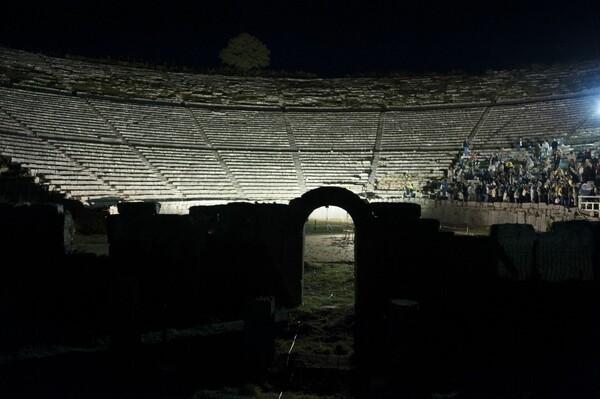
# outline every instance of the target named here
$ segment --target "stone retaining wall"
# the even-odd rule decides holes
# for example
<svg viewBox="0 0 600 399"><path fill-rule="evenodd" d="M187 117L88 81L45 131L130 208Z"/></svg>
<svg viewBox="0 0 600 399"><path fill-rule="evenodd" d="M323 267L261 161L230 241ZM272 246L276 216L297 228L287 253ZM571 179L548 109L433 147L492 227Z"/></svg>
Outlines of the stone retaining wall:
<svg viewBox="0 0 600 399"><path fill-rule="evenodd" d="M563 206L550 204L551 205L528 203L523 204L467 202L428 199L423 198L415 198L405 202L410 202L420 205L423 219L436 219L443 225L465 225L475 227L489 227L495 224L531 224L536 232L548 232L554 222L574 220L577 216L577 208L567 208ZM224 202L213 201L209 203L205 201L166 201L161 203L161 214L187 214L190 207L200 205L220 205ZM373 202L373 204L384 204L388 202ZM116 206L112 213L117 213Z"/></svg>
<svg viewBox="0 0 600 399"><path fill-rule="evenodd" d="M422 218L439 220L441 224L452 224L474 226L491 226L495 224L531 224L536 232L547 232L554 222L573 220L577 215L577 208L568 208L563 206L532 203L517 204L511 203L490 203L453 201L418 198L411 200L422 206Z"/></svg>

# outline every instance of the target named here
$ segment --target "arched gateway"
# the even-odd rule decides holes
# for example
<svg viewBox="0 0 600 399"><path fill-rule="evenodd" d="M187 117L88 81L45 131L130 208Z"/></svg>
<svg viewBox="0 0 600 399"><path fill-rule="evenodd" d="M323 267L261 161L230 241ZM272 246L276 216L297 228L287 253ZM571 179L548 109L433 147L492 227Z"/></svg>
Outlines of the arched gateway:
<svg viewBox="0 0 600 399"><path fill-rule="evenodd" d="M291 229L297 231L303 231L304 225L309 216L314 210L324 206L336 206L345 210L349 213L353 220L355 225L355 266L357 282L355 288L355 301L358 300L359 290L358 286L360 282L358 270L360 269L361 261L361 244L364 231L368 229L374 222L374 216L368 202L352 192L342 187L320 187L306 193L299 198L290 201L290 207L295 218L293 219ZM298 267L301 274L304 262L303 256L298 261Z"/></svg>
<svg viewBox="0 0 600 399"><path fill-rule="evenodd" d="M309 191L299 198L290 201L290 205L299 217L297 228L304 227L304 223L310 214L316 209L323 206L336 206L344 209L349 213L358 229L372 223L374 217L367 201L362 199L357 195L347 189L340 187L322 187Z"/></svg>
<svg viewBox="0 0 600 399"><path fill-rule="evenodd" d="M138 286L139 322L141 331L156 329L156 316L165 302L175 311L170 317L180 325L199 324L201 316L238 317L245 303L257 297L272 296L278 306L289 308L302 305L304 228L305 222L314 210L323 206L337 206L347 211L355 223L355 302L354 359L358 368L369 368L382 352L381 341L382 324L390 298L410 298L410 264L402 264L398 261L405 252L424 242L432 243L439 230L439 222L421 220L419 205L406 203L370 203L343 187L320 187L290 201L288 205L240 202L221 205L191 207L188 215L161 215L153 203L120 203L118 214L110 216L107 221L111 261L124 277L133 278ZM430 259L423 259L423 263L438 264Z"/></svg>

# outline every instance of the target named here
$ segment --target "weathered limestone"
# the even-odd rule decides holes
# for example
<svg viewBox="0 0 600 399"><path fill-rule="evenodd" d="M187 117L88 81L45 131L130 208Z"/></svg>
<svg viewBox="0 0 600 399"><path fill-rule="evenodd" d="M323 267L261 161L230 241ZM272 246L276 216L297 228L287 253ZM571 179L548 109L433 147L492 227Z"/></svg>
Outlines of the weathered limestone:
<svg viewBox="0 0 600 399"><path fill-rule="evenodd" d="M107 217L110 248L110 275L96 281L100 274L65 271L58 275L32 255L26 258L37 263L8 268L10 280L3 280L0 311L3 327L14 325L11 340L24 325L32 332L44 320L51 326L66 303L58 301L52 294L69 294L67 298L88 299L85 309L95 309L114 339L115 360L135 361L140 333L171 327L195 326L218 316L221 320L245 318L248 361L265 368L272 354L271 327L275 306L292 307L301 304L303 269L303 225L313 209L331 204L346 209L356 225L355 359L358 383L367 386L375 380L406 390L417 379L407 381L406 376L464 375L479 368L491 367L488 372L501 368L512 376L540 367L539 354L560 365L564 357L586 354L589 346L591 360L597 349L597 286L599 223L554 223L552 233L536 233L531 225L495 224L490 237L463 237L439 231L440 221L424 218L418 203L397 204L387 203L373 204L340 187L325 187L307 193L287 205L244 203L192 207L188 215L161 214L157 202L119 203L118 212ZM33 210L28 220L52 220L58 209L43 209L43 213ZM75 288L83 286L87 277L104 290L84 295ZM31 321L19 316L22 309L38 312ZM491 204L476 204L476 209L505 209ZM20 231L13 219L11 233ZM89 306L93 299L100 301L96 308ZM63 224L58 235L62 244ZM447 203L439 208L453 208Z"/></svg>
<svg viewBox="0 0 600 399"><path fill-rule="evenodd" d="M0 48L0 82L26 87L50 89L56 92L110 95L119 98L141 99L178 104L182 102L205 104L302 107L386 108L412 106L501 102L529 98L565 95L597 88L599 66L597 60L568 65L560 65L504 71L491 71L477 76L458 73L446 75L432 74L428 76L397 76L382 78L298 79L222 76L169 72L118 65L52 57L4 48Z"/></svg>
<svg viewBox="0 0 600 399"><path fill-rule="evenodd" d="M5 267L18 267L20 259L25 260L33 258L40 260L41 264L35 266L41 268L43 264L49 263L65 254L65 245L71 241L72 231L69 227L71 222L62 205L52 204L24 204L20 205L10 204L1 204L0 209L0 244L5 258Z"/></svg>
<svg viewBox="0 0 600 399"><path fill-rule="evenodd" d="M330 79L276 79L176 73L55 58L0 48L0 153L27 167L47 187L93 205L130 201L204 200L281 202L321 186L339 186L384 200L396 201L407 182L422 186L447 174L465 137L472 136L474 146L482 154L509 148L524 131L526 140L553 137L580 144L598 142L597 127L589 120L595 109L599 66L597 62L513 71L491 71L482 76L447 75ZM543 231L544 220L516 211L514 222L535 224L537 231ZM508 216L489 214L477 216L482 224L504 223ZM461 218L458 212L448 216L449 221ZM553 220L569 219L557 214Z"/></svg>
<svg viewBox="0 0 600 399"><path fill-rule="evenodd" d="M552 282L571 280L590 281L594 279L594 274L599 272L594 269L594 257L598 250L595 246L595 237L599 232L598 225L590 222L582 221L567 221L554 224L551 232L539 235L538 242L535 253L536 261L539 275L542 280Z"/></svg>
<svg viewBox="0 0 600 399"><path fill-rule="evenodd" d="M275 298L271 297L258 297L248 302L244 309L244 344L243 348L248 369L253 377L258 378L265 378L267 369L273 362L275 355Z"/></svg>
<svg viewBox="0 0 600 399"><path fill-rule="evenodd" d="M531 225L515 224L498 224L492 226L490 235L499 244L499 252L497 268L497 272L499 276L520 281L529 280L534 277L534 246L536 238L535 233Z"/></svg>
<svg viewBox="0 0 600 399"><path fill-rule="evenodd" d="M495 224L527 224L532 226L536 232L546 232L553 223L565 220L573 220L576 216L576 209L552 204L531 204L499 203L465 202L417 198L412 201L422 206L423 217L437 219L443 224L452 224L478 226L491 226Z"/></svg>

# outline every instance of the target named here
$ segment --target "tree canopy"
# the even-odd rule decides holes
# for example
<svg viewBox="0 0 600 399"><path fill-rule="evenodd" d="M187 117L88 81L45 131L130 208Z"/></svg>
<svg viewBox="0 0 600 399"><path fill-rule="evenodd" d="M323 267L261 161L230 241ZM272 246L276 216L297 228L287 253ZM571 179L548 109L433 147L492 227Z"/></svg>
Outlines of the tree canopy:
<svg viewBox="0 0 600 399"><path fill-rule="evenodd" d="M224 64L234 67L246 72L252 69L265 67L269 65L270 61L270 50L257 38L247 33L242 33L230 40L227 47L220 51L219 57Z"/></svg>

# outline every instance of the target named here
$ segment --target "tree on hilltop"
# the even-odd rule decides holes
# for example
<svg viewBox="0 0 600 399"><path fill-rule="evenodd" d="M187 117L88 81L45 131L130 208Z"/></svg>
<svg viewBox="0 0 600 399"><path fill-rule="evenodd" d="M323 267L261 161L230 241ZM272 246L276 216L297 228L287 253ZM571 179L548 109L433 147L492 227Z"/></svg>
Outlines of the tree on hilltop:
<svg viewBox="0 0 600 399"><path fill-rule="evenodd" d="M219 57L224 64L229 65L241 70L245 73L252 69L265 67L269 65L270 59L270 50L257 38L247 33L242 33L230 40L227 47L220 51Z"/></svg>

